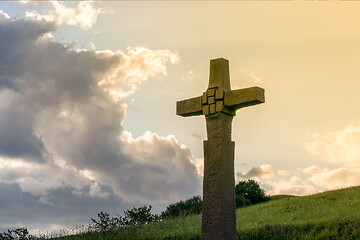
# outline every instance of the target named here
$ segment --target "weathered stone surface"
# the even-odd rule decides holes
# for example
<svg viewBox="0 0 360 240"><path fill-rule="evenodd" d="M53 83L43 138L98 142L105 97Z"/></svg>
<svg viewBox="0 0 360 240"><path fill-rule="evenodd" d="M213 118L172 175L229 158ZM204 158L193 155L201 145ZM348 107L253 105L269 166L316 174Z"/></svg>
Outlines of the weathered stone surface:
<svg viewBox="0 0 360 240"><path fill-rule="evenodd" d="M241 108L250 106L260 104L265 102L264 89L257 87L250 87L252 88L241 89L229 91L225 92L225 100L224 105L231 110L237 110Z"/></svg>
<svg viewBox="0 0 360 240"><path fill-rule="evenodd" d="M208 102L207 98L207 94L208 93L204 92L202 98L202 104L204 105L208 103L207 100Z"/></svg>
<svg viewBox="0 0 360 240"><path fill-rule="evenodd" d="M211 104L209 105L210 107L210 114L215 114L216 113L215 104Z"/></svg>
<svg viewBox="0 0 360 240"><path fill-rule="evenodd" d="M177 109L176 107L177 115L178 115L186 117L189 116L201 115L202 114L202 110L201 97L196 97L194 98L193 98L177 102Z"/></svg>
<svg viewBox="0 0 360 240"><path fill-rule="evenodd" d="M204 142L204 172L203 195L202 230L202 239L237 239L235 205L235 194L234 190L235 186L234 175L234 151L235 143L231 141L231 123L233 116L221 112L218 117L207 117L206 121L208 140Z"/></svg>
<svg viewBox="0 0 360 240"><path fill-rule="evenodd" d="M210 106L209 105L205 105L204 107L203 105L203 115L205 116L210 114Z"/></svg>
<svg viewBox="0 0 360 240"><path fill-rule="evenodd" d="M234 153L235 143L231 141L231 123L236 110L245 107L265 102L264 94L264 90L258 87L236 90L230 90L229 63L227 59L219 58L210 61L210 69L209 86L207 90L202 96L182 101L177 102L177 114L184 117L205 114L208 140L204 142L204 167L203 200L202 229L202 239L214 239L233 240L237 239L236 222L235 202Z"/></svg>
<svg viewBox="0 0 360 240"><path fill-rule="evenodd" d="M215 89L208 89L207 92L207 96L210 97L214 96L215 94Z"/></svg>
<svg viewBox="0 0 360 240"><path fill-rule="evenodd" d="M217 101L216 104L216 112L219 112L223 110L223 101Z"/></svg>
<svg viewBox="0 0 360 240"><path fill-rule="evenodd" d="M215 88L220 88L226 91L231 89L230 86L229 62L229 61L223 58L218 58L220 59L216 59L210 60L210 69L209 84L208 89Z"/></svg>
<svg viewBox="0 0 360 240"><path fill-rule="evenodd" d="M215 103L215 97L213 96L208 98L209 104L211 104Z"/></svg>
<svg viewBox="0 0 360 240"><path fill-rule="evenodd" d="M222 89L218 89L216 90L215 99L218 100L225 98L224 97L224 91Z"/></svg>

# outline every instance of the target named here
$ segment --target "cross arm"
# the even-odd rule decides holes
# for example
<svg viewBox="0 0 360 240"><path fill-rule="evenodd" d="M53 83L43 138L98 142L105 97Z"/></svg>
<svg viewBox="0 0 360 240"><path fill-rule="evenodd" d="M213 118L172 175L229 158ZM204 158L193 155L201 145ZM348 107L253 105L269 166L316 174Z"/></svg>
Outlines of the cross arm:
<svg viewBox="0 0 360 240"><path fill-rule="evenodd" d="M177 102L176 113L178 115L185 117L191 116L202 115L203 112L202 111L201 96L197 97L196 97L185 100L179 101Z"/></svg>
<svg viewBox="0 0 360 240"><path fill-rule="evenodd" d="M250 106L260 104L265 102L264 89L263 89L259 87L252 87L248 88L242 89L237 90L225 91L224 103L225 107L234 111L241 108Z"/></svg>

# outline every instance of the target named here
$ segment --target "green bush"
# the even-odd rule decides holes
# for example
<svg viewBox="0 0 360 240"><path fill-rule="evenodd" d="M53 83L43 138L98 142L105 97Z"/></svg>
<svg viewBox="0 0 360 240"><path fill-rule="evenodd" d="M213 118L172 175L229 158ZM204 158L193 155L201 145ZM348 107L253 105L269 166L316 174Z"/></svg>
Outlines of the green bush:
<svg viewBox="0 0 360 240"><path fill-rule="evenodd" d="M144 205L143 207L136 208L134 207L130 210L128 210L124 211L124 221L125 225L130 226L135 226L143 224L151 223L152 222L158 218L157 215L152 215L151 212L151 205L148 207Z"/></svg>
<svg viewBox="0 0 360 240"><path fill-rule="evenodd" d="M237 208L247 206L258 203L263 202L270 200L270 197L265 195L265 194L264 190L260 188L259 184L256 181L252 180L244 180L246 181L241 181L235 186L236 204Z"/></svg>
<svg viewBox="0 0 360 240"><path fill-rule="evenodd" d="M114 239L114 234L115 236L114 230L120 227L124 227L124 221L122 217L121 216L112 218L111 219L109 213L103 212L101 211L98 215L99 220L98 220L91 218L92 223L90 224L92 230L101 234L103 239Z"/></svg>
<svg viewBox="0 0 360 240"><path fill-rule="evenodd" d="M92 224L91 222L92 229L96 231L103 232L111 231L115 229L123 227L136 226L150 223L156 220L158 220L159 216L151 214L151 205L147 206L143 206L138 208L134 207L132 209L124 211L124 217L120 216L115 217L111 218L110 217L109 213L104 212L100 212L98 215L99 220L94 220L96 219L91 218Z"/></svg>
<svg viewBox="0 0 360 240"><path fill-rule="evenodd" d="M244 181L240 181L235 187L236 207L239 208L249 206L256 203L264 202L270 200L270 197L266 196L264 190L260 188L259 184L253 180L248 180ZM162 219L167 219L171 218L174 219L182 216L186 216L192 214L200 214L202 211L202 200L200 196L194 196L193 198L182 201L177 202L169 205L164 212L160 215Z"/></svg>
<svg viewBox="0 0 360 240"><path fill-rule="evenodd" d="M238 195L234 196L236 197L236 208L240 208L252 205L251 201L243 196L244 195Z"/></svg>
<svg viewBox="0 0 360 240"><path fill-rule="evenodd" d="M191 198L184 201L177 202L169 205L164 212L161 213L161 218L165 219L172 218L177 218L181 216L186 216L192 214L200 214L202 211L202 200L200 196L195 196Z"/></svg>

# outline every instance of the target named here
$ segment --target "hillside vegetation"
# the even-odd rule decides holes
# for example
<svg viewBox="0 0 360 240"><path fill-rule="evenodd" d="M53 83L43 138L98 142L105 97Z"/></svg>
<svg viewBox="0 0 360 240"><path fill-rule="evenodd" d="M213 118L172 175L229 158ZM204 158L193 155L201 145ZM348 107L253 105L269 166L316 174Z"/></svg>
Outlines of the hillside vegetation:
<svg viewBox="0 0 360 240"><path fill-rule="evenodd" d="M350 239L360 239L360 186L350 188L326 192L309 196L301 197L284 198L254 205L237 210L237 227L239 234L239 239ZM163 222L121 229L114 232L103 235L100 233L88 233L60 238L56 239L68 240L87 239L197 239L201 239L201 215L190 216Z"/></svg>

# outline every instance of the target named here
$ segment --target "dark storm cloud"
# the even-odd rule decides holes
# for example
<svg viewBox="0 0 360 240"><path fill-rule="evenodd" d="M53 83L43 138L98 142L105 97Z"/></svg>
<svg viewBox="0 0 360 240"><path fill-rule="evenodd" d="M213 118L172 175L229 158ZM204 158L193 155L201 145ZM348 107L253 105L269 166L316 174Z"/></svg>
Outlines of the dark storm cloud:
<svg viewBox="0 0 360 240"><path fill-rule="evenodd" d="M32 127L32 119L28 116L19 110L13 108L9 108L1 111L0 126L0 155L8 157L12 157L17 158L24 157L32 161L43 161L43 157L44 147L42 141L38 137L34 135L34 131Z"/></svg>
<svg viewBox="0 0 360 240"><path fill-rule="evenodd" d="M6 75L11 78L23 74L29 70L29 63L28 65L29 57L29 53L35 49L27 48L31 45L34 44L34 40L45 33L55 30L55 26L53 24L46 22L38 22L36 25L31 22L23 20L0 19L0 34L1 38L0 45L0 52L2 53L0 57L0 76Z"/></svg>
<svg viewBox="0 0 360 240"><path fill-rule="evenodd" d="M52 228L57 227L73 226L82 223L87 224L91 222L89 218L96 218L98 212L103 211L110 213L114 216L117 214L123 214L119 206L129 210L133 205L122 202L119 198L112 194L106 199L94 198L86 195L79 197L75 197L72 193L72 189L67 188L54 190L50 192L52 203L51 205L38 201L37 197L31 194L22 192L20 188L15 184L4 184L0 183L0 190L2 194L0 196L0 232L4 232L8 229L13 229L26 226L29 230L39 228L43 232ZM106 189L109 191L112 189Z"/></svg>
<svg viewBox="0 0 360 240"><path fill-rule="evenodd" d="M14 203L26 206L28 200L38 211L46 211L44 223L61 213L60 206L68 204L70 209L79 207L80 203L89 199L89 205L105 204L116 199L122 211L132 204L155 204L158 209L166 204L198 194L200 186L195 166L191 162L193 158L191 151L177 143L175 137L162 137L149 132L137 139L133 139L130 133L125 132L122 125L126 116L127 96L133 93L139 85L150 77L166 73L165 63L174 62L176 55L167 50L154 51L144 48L130 48L125 52L75 50L72 45L65 45L54 41L49 33L57 29L55 25L48 22L21 20L2 18L0 22L0 76L4 76L0 82L0 183L15 184L27 195ZM16 213L26 222L33 213L25 211ZM69 211L69 217L84 213L79 210ZM15 205L8 208L16 210ZM66 222L62 219L54 222Z"/></svg>
<svg viewBox="0 0 360 240"><path fill-rule="evenodd" d="M10 78L8 76L4 75L3 75L1 76L0 77L0 90L3 89L7 89L15 91L19 91L17 84Z"/></svg>

